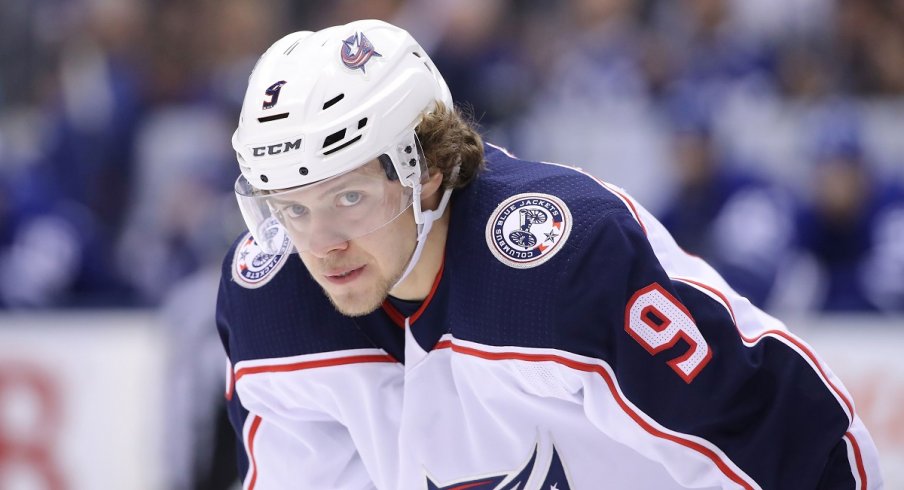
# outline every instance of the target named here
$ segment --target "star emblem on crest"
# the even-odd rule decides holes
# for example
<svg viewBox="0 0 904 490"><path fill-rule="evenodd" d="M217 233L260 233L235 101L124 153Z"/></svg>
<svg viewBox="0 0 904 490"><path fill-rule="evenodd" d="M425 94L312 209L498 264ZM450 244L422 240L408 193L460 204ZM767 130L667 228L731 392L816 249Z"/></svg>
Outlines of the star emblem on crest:
<svg viewBox="0 0 904 490"><path fill-rule="evenodd" d="M543 242L550 242L555 243L555 241L559 236L559 234L557 234L555 229L553 229L548 233L544 233L546 240Z"/></svg>
<svg viewBox="0 0 904 490"><path fill-rule="evenodd" d="M365 65L372 57L381 57L382 55L376 51L374 46L370 40L362 33L356 33L342 41L343 45L340 53L342 61L347 68L354 69L359 69L366 74Z"/></svg>

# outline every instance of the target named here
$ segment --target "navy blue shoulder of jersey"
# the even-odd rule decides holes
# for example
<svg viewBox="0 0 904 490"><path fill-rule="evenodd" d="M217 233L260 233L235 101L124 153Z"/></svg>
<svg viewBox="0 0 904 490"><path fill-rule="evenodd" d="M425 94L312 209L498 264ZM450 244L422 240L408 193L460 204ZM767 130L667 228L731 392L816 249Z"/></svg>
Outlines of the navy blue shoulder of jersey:
<svg viewBox="0 0 904 490"><path fill-rule="evenodd" d="M716 445L765 488L816 488L820 478L835 478L844 489L854 487L841 438L850 423L846 413L818 374L801 355L777 338L766 337L754 346L744 345L728 309L692 285L668 277L643 229L623 201L591 177L561 166L517 160L493 149L487 153L488 169L469 187L460 191L453 204L443 280L449 280L447 314L455 338L496 346L552 348L602 360L611 367L625 396L638 408L669 429L702 437ZM498 205L514 195L534 193L556 197L570 209L573 229L556 256L532 268L515 268L493 255L485 235ZM653 353L626 331L627 309L638 293L655 287L690 316L712 355L691 380L683 379L668 362L692 353L694 345L683 339ZM841 466L837 475L822 475L827 459Z"/></svg>
<svg viewBox="0 0 904 490"><path fill-rule="evenodd" d="M565 349L578 354L600 356L597 350L589 351L587 347L604 345L601 338L587 343L587 335L600 336L608 329L607 324L624 312L625 303L606 293L607 288L624 290L634 244L625 238L625 234L643 237L642 232L623 202L592 177L567 166L519 160L488 145L486 154L487 168L470 186L458 192L453 203L446 257L447 263L444 280L453 282L448 300L452 334L457 338L491 345ZM493 218L498 206L512 197L521 194L551 196L567 206L571 219L569 236L552 258L535 267L517 268L497 258L491 250L486 237L488 224ZM602 262L590 265L589 260Z"/></svg>
<svg viewBox="0 0 904 490"><path fill-rule="evenodd" d="M264 286L253 289L245 288L235 282L231 270L236 249L247 237L246 233L232 245L223 262L216 316L222 342L233 364L244 360L286 357L332 351L375 347L351 320L337 312L297 255L290 256L282 268Z"/></svg>

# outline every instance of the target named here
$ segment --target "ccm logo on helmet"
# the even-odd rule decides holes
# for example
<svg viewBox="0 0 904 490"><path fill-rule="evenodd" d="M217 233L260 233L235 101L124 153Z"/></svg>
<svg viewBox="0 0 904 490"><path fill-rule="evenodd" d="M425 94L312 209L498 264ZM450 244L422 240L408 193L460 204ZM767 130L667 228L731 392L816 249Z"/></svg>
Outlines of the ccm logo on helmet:
<svg viewBox="0 0 904 490"><path fill-rule="evenodd" d="M299 138L293 142L289 141L275 144L256 147L252 147L253 156L260 157L271 155L276 155L294 150L301 149L302 138Z"/></svg>

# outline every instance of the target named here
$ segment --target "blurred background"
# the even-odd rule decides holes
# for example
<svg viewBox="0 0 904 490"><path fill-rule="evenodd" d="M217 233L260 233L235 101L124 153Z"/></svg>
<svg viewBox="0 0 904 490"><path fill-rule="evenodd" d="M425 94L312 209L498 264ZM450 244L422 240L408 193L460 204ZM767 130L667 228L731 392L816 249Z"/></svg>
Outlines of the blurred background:
<svg viewBox="0 0 904 490"><path fill-rule="evenodd" d="M234 443L222 410L225 364L213 317L220 261L243 225L230 189L239 172L230 145L248 75L258 56L275 40L294 30L313 30L362 18L381 18L407 28L434 58L458 103L471 109L486 138L524 158L572 164L628 190L664 222L684 249L711 262L737 290L780 318L815 347L846 383L881 450L888 487L904 489L904 364L899 362L904 330L904 0L336 0L329 2L274 0L3 0L0 4L0 489L217 489L235 487Z"/></svg>

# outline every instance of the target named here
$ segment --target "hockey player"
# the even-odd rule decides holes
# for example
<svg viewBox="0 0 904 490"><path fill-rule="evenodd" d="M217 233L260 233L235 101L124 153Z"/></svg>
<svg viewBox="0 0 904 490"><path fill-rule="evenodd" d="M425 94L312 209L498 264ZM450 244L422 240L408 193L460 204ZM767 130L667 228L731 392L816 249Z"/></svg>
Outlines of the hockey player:
<svg viewBox="0 0 904 490"><path fill-rule="evenodd" d="M242 172L234 189L250 232L235 243L224 264L217 311L219 332L230 360L229 411L242 445L240 468L246 489L462 489L881 488L876 451L843 385L803 341L738 295L703 261L684 254L653 217L621 190L566 166L522 161L482 140L455 110L446 84L426 53L405 30L370 19L314 32L295 32L274 43L254 68L233 142Z"/></svg>

